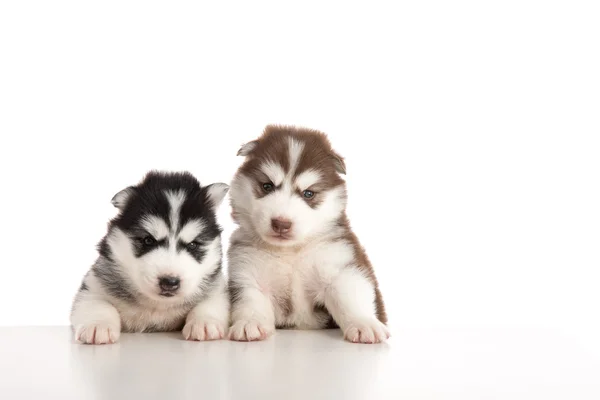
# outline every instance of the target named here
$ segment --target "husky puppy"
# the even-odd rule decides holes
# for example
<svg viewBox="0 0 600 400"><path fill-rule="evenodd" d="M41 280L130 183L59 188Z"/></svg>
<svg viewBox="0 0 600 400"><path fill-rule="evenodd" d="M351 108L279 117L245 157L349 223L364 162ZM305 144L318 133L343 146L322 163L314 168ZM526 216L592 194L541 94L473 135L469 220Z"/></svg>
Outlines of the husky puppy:
<svg viewBox="0 0 600 400"><path fill-rule="evenodd" d="M113 197L112 203L119 211L117 216L108 223L108 232L98 245L99 257L85 277L73 303L71 321L77 340L83 343L96 344L113 343L118 340L121 332L146 332L183 330L183 336L189 340L209 340L223 338L228 327L229 307L226 280L222 271L221 229L216 220L215 212L228 190L228 184L217 183L204 187L189 173L163 173L152 171L137 185L126 188Z"/></svg>
<svg viewBox="0 0 600 400"><path fill-rule="evenodd" d="M346 185L340 175L346 172L344 160L334 151L325 135L321 132L289 126L267 126L261 137L242 146L238 154L247 158L235 175L231 185L230 195L233 219L239 226L232 236L228 253L229 263L229 284L232 306L230 339L242 341L262 340L272 334L276 328L303 329L341 328L346 339L352 342L371 343L381 342L389 338L386 313L373 269L363 249L350 227L346 214Z"/></svg>

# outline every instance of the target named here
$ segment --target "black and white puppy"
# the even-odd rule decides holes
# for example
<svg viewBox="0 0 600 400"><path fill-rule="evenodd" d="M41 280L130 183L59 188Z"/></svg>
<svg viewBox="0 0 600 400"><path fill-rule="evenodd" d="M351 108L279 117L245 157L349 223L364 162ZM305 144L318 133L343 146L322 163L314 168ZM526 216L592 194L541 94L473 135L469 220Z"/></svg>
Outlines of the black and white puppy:
<svg viewBox="0 0 600 400"><path fill-rule="evenodd" d="M126 188L113 197L112 202L119 211L117 216L109 222L107 234L98 245L99 257L85 277L73 303L71 321L77 340L83 343L98 344L113 343L118 340L121 332L143 332L183 330L184 338L190 340L210 340L223 338L228 327L229 305L226 281L222 269L221 229L216 220L215 212L229 189L227 184L217 183L204 187L189 173L171 173L151 172L137 185Z"/></svg>

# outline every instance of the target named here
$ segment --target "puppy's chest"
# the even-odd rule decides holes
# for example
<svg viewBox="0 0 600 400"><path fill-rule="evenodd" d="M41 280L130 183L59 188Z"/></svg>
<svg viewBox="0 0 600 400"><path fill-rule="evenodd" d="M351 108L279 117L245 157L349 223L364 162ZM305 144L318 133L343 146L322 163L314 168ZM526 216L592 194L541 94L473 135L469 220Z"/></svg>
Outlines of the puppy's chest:
<svg viewBox="0 0 600 400"><path fill-rule="evenodd" d="M258 280L262 291L271 299L275 316L276 324L279 328L319 329L325 327L331 318L323 306L323 294L327 284L327 280L323 275L322 271L325 267L319 264L319 260L316 253L304 253L293 256L272 257L269 267L262 270Z"/></svg>
<svg viewBox="0 0 600 400"><path fill-rule="evenodd" d="M182 330L189 309L183 307L164 309L147 307L139 305L133 306L125 306L117 307L121 316L122 330L125 332L160 332Z"/></svg>

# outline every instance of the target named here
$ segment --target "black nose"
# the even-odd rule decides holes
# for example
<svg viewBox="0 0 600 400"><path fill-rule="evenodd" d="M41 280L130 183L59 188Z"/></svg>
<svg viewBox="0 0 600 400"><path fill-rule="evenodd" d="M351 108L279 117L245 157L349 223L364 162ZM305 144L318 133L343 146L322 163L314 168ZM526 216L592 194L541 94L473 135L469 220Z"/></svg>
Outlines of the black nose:
<svg viewBox="0 0 600 400"><path fill-rule="evenodd" d="M179 288L180 284L180 279L176 277L163 277L159 278L159 285L162 290L171 292L175 291Z"/></svg>

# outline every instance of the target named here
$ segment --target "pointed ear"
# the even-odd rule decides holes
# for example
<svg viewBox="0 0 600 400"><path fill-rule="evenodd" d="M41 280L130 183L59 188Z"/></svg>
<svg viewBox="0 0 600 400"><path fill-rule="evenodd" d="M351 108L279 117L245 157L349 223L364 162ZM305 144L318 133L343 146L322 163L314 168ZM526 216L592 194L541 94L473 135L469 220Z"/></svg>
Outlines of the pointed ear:
<svg viewBox="0 0 600 400"><path fill-rule="evenodd" d="M344 175L346 174L346 168L344 160L341 156L334 152L333 153L334 165L337 172Z"/></svg>
<svg viewBox="0 0 600 400"><path fill-rule="evenodd" d="M111 203L117 208L121 210L124 208L133 193L134 193L135 189L132 185L128 187L115 194L111 200Z"/></svg>
<svg viewBox="0 0 600 400"><path fill-rule="evenodd" d="M216 209L222 202L229 189L228 185L224 183L215 183L206 187L207 196L211 203L213 209Z"/></svg>
<svg viewBox="0 0 600 400"><path fill-rule="evenodd" d="M237 153L238 156L246 156L252 152L256 147L258 145L258 141L255 140L247 143L241 146Z"/></svg>

